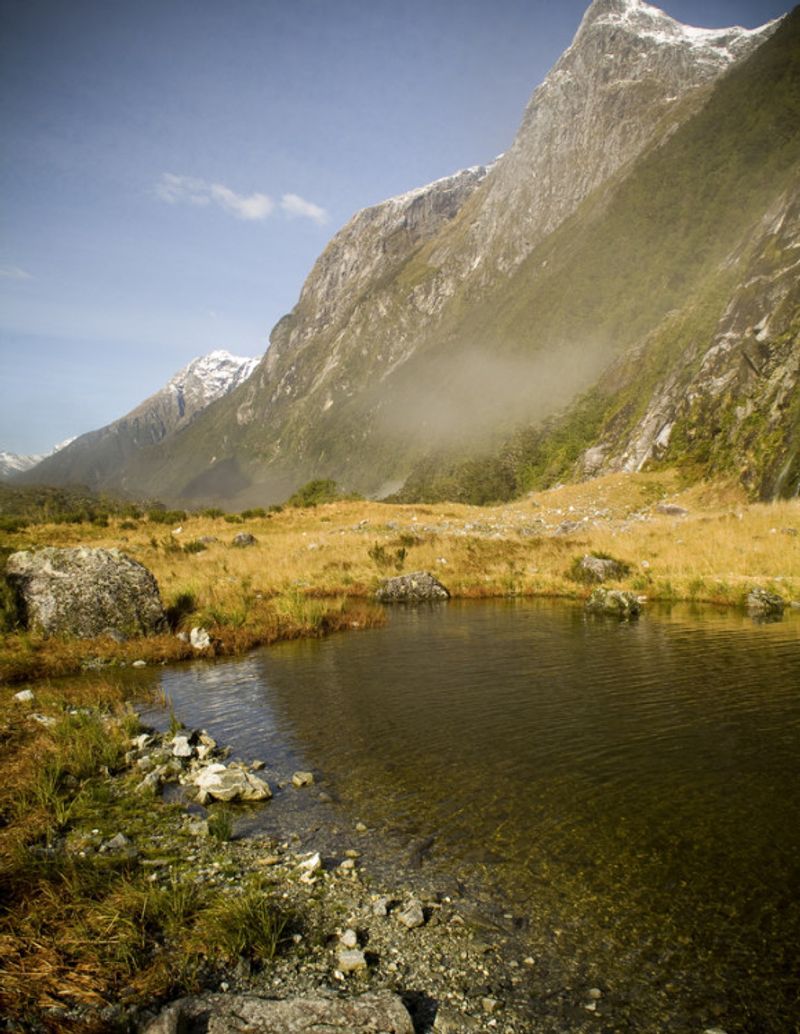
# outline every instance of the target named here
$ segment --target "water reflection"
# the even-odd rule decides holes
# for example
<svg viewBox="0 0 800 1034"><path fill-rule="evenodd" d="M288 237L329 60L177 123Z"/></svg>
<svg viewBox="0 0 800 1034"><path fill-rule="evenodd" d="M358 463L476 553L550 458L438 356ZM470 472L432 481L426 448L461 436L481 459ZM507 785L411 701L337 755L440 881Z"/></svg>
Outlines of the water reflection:
<svg viewBox="0 0 800 1034"><path fill-rule="evenodd" d="M724 1015L727 1030L784 1031L794 1003L800 932L800 809L797 794L800 748L800 624L794 615L779 624L756 625L743 614L687 607L651 612L636 624L587 619L580 607L539 603L451 604L396 612L387 628L324 640L283 644L239 661L167 672L162 683L184 721L214 730L243 756L267 756L275 770L308 767L321 771L353 809L375 827L436 835L436 856L455 868L467 859L485 861L487 877L527 920L540 952L557 950L583 973L628 998L629 1023L643 1031L648 1009L662 1017L653 1029L694 1029L697 1016Z"/></svg>

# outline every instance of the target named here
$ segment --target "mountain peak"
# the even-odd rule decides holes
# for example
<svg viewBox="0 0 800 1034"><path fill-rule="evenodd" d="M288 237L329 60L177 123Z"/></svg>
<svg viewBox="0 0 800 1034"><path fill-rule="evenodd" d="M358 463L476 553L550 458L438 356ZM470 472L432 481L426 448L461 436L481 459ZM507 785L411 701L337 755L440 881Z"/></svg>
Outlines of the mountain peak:
<svg viewBox="0 0 800 1034"><path fill-rule="evenodd" d="M765 35L774 29L780 18L754 29L748 29L738 26L719 28L702 28L684 24L654 5L641 0L594 0L584 16L575 40L576 44L587 32L597 28L621 29L651 43L676 46L688 46L696 50L711 50L710 58L727 64L741 55L742 47L747 45L754 39Z"/></svg>

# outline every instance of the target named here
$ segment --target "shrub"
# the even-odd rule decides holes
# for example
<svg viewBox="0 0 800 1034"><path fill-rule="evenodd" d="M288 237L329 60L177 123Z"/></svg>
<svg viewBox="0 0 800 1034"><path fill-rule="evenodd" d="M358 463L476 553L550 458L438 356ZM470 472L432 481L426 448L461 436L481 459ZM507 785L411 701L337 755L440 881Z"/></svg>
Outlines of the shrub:
<svg viewBox="0 0 800 1034"><path fill-rule="evenodd" d="M286 505L298 508L306 508L336 501L343 497L336 482L330 479L316 479L308 482L296 491L287 501Z"/></svg>
<svg viewBox="0 0 800 1034"><path fill-rule="evenodd" d="M183 545L183 551L188 554L195 554L206 550L207 548L206 544L199 540L191 540Z"/></svg>
<svg viewBox="0 0 800 1034"><path fill-rule="evenodd" d="M250 508L242 511L240 516L244 519L249 519L262 518L266 517L266 510L262 507L258 507L254 508Z"/></svg>

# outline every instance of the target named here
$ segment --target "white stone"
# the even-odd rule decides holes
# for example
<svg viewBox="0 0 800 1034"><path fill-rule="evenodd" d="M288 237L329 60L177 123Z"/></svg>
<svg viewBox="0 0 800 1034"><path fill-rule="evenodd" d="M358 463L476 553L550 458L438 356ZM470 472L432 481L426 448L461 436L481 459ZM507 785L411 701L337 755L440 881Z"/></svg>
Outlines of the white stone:
<svg viewBox="0 0 800 1034"><path fill-rule="evenodd" d="M205 649L211 646L211 640L209 634L205 628L194 626L190 632L190 643L194 649Z"/></svg>
<svg viewBox="0 0 800 1034"><path fill-rule="evenodd" d="M25 689L14 694L14 700L23 703L33 702L34 698L34 693L29 689Z"/></svg>

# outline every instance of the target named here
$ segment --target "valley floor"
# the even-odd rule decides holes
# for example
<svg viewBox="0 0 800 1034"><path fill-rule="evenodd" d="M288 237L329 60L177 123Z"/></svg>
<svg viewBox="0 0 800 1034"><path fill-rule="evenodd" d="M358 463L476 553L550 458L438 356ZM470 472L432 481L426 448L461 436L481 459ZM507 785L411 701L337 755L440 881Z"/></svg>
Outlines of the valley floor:
<svg viewBox="0 0 800 1034"><path fill-rule="evenodd" d="M276 639L370 626L384 620L384 610L372 601L380 580L402 571L431 570L455 597L545 596L583 598L592 587L574 579L573 562L588 553L604 553L627 563L629 574L611 585L653 600L693 600L741 606L747 591L758 586L780 594L787 602L800 600L800 501L749 505L735 488L717 485L682 488L676 474L612 476L535 494L508 505L482 509L453 504L405 506L350 501L247 518L192 516L176 525L112 518L107 525L35 525L4 537L4 550L80 544L119 548L155 572L174 629L169 635L128 642L45 640L29 633L9 633L0 644L0 732L7 772L0 795L0 869L8 903L0 929L0 994L18 1019L5 1029L110 1029L129 1014L120 989L131 986L131 1007L172 991L209 985L209 957L224 959L211 977L260 988L236 962L242 946L225 941L226 889L233 884L252 888L257 901L268 886L271 905L264 915L243 917L245 939L261 938L262 957L248 949L255 974L269 961L271 930L303 931L312 947L291 949L271 972L300 990L330 969L331 937L350 923L350 913L369 928L385 962L405 935L392 920L373 913L369 890L345 873L319 875L316 888L297 880L299 859L291 844L202 842L187 850L183 819L168 805L144 803L134 790L136 762L129 757L135 718L120 686L76 679L47 680L82 669L239 652ZM436 976L430 958L452 957L468 996L452 1004L488 1020L496 995L483 975L486 943L469 935L456 907L417 888L432 922L410 955L403 947L386 979L348 978L350 988L398 985L398 974ZM503 974L509 1009L493 1028L521 1031L511 1003L525 960L513 958ZM213 647L198 652L185 639L195 625L209 629ZM118 831L139 847L135 855L106 848ZM34 681L35 702L24 706L13 698L21 683ZM253 545L234 547L231 540L242 531L255 537ZM311 903L319 930L302 926ZM406 884L381 890L403 896L413 889ZM169 877L177 857L183 858L180 879ZM563 1004L586 1016L585 1001ZM440 991L445 995L451 972L442 970Z"/></svg>
<svg viewBox="0 0 800 1034"><path fill-rule="evenodd" d="M2 537L3 550L82 545L120 548L155 573L174 631L186 634L196 625L208 629L214 644L207 654L231 654L279 639L381 623L383 611L371 602L381 580L397 573L426 570L436 575L454 597L548 596L581 599L592 587L573 578L572 563L589 552L610 555L628 564L628 574L610 587L628 590L655 602L684 600L741 606L748 591L758 586L780 594L787 602L800 599L800 501L748 504L737 487L717 485L682 486L676 473L615 475L537 493L505 505L481 508L456 504L396 505L362 501L289 509L250 518L192 515L175 525L110 518L108 525L41 524ZM9 635L0 644L0 679L12 681L70 673L87 662L173 661L199 655L189 644L172 635L128 642L45 640L31 634ZM256 542L242 549L231 546L235 535L249 532Z"/></svg>

